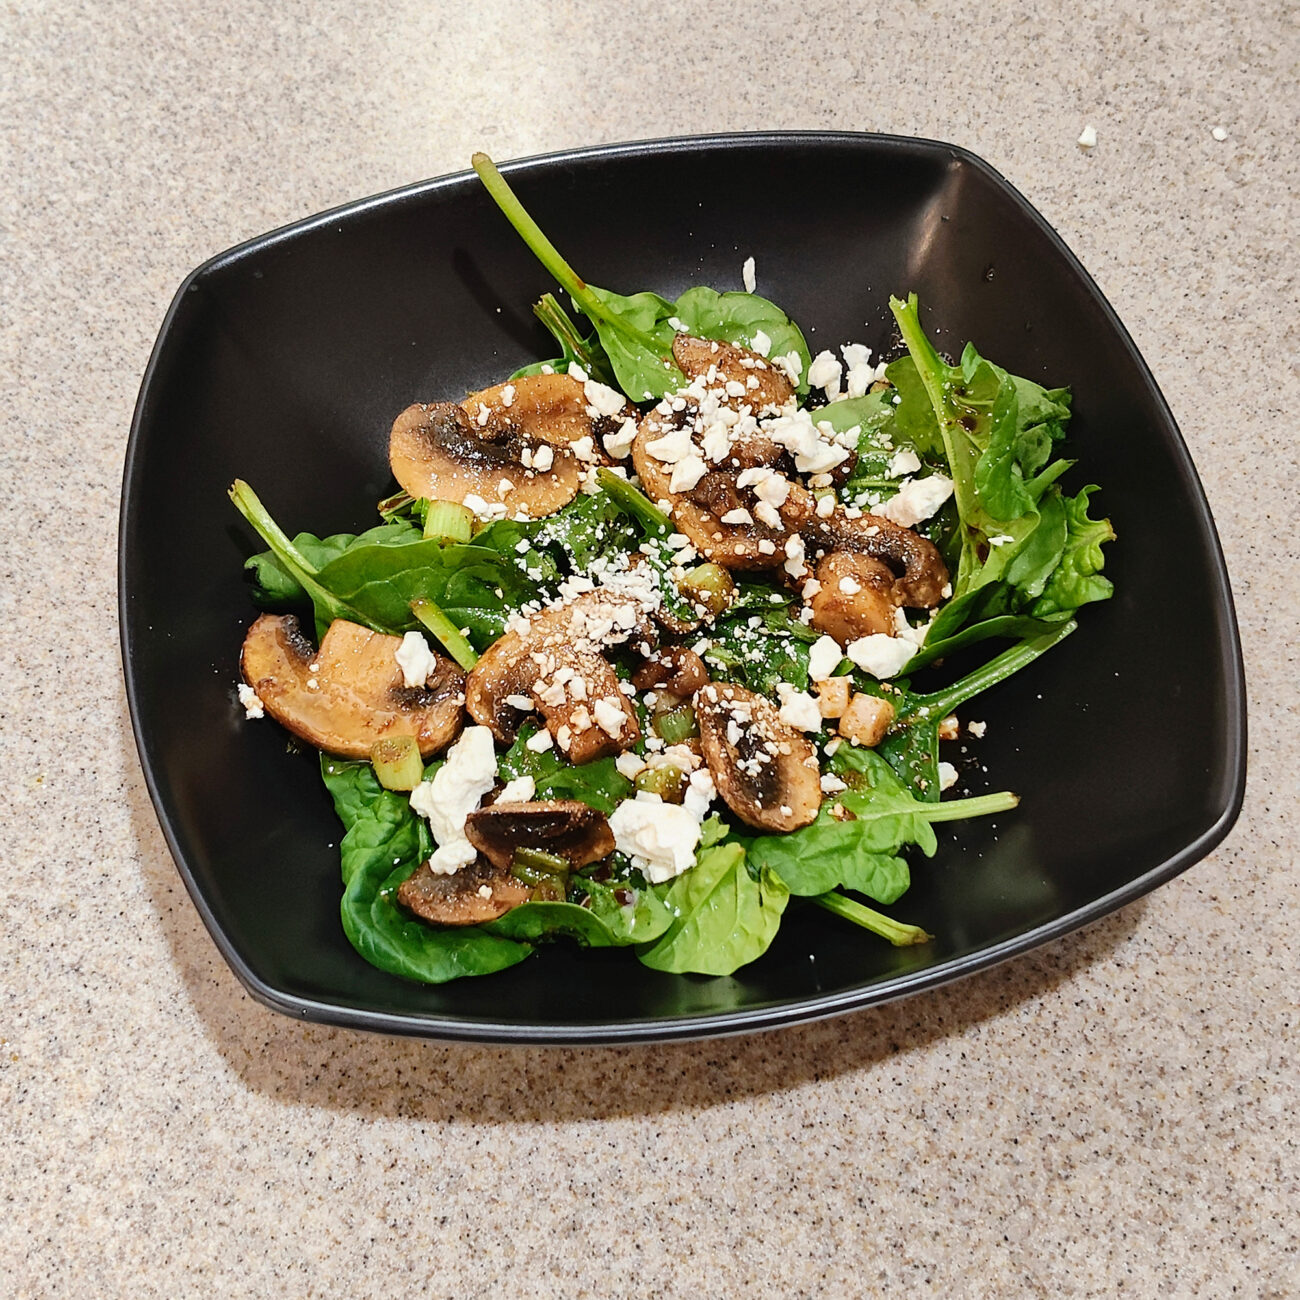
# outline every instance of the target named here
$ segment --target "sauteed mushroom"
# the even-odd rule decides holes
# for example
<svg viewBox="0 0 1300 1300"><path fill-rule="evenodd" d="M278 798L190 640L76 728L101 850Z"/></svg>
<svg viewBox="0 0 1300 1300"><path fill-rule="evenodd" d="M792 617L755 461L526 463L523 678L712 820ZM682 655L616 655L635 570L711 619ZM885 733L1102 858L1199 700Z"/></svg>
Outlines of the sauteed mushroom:
<svg viewBox="0 0 1300 1300"><path fill-rule="evenodd" d="M398 415L390 433L389 456L394 476L403 489L413 497L462 502L475 497L487 505L503 507L505 515L538 518L555 512L575 496L582 480L579 462L571 453L536 436L529 438L512 429L493 431L490 437L473 423L462 407L452 403L414 404Z"/></svg>
<svg viewBox="0 0 1300 1300"><path fill-rule="evenodd" d="M636 419L637 412L618 392L605 386L584 383L570 375L557 373L523 376L468 395L460 405L481 436L492 439L511 433L561 446L592 437L595 454L599 456L603 437L620 429L625 418Z"/></svg>
<svg viewBox="0 0 1300 1300"><path fill-rule="evenodd" d="M696 693L694 706L701 733L702 752L719 793L734 813L746 824L763 830L785 832L810 824L817 816L822 798L815 748L802 734L780 720L776 708L766 699L736 684L709 683Z"/></svg>
<svg viewBox="0 0 1300 1300"><path fill-rule="evenodd" d="M241 654L241 671L268 713L294 734L321 750L347 758L366 758L377 740L405 735L414 736L425 759L441 751L459 734L463 723L464 676L451 661L436 655L436 668L422 687L407 687L396 657L402 638L377 633L342 619L331 623L317 652L302 632L296 616L263 614L254 622L245 638Z"/></svg>
<svg viewBox="0 0 1300 1300"><path fill-rule="evenodd" d="M511 875L507 865L504 869L483 859L452 874L435 874L425 862L398 888L397 897L399 903L424 920L447 926L471 925L494 920L528 900L531 894L531 887Z"/></svg>
<svg viewBox="0 0 1300 1300"><path fill-rule="evenodd" d="M673 340L672 351L675 362L689 379L704 378L711 388L715 385L722 389L729 406L748 405L755 414L785 405L796 393L786 374L759 353L730 343L680 334Z"/></svg>
<svg viewBox="0 0 1300 1300"><path fill-rule="evenodd" d="M540 850L566 859L574 869L599 861L614 851L615 841L604 814L577 800L542 800L525 803L497 803L470 813L465 824L465 833L470 843L496 867L508 870L518 847Z"/></svg>
<svg viewBox="0 0 1300 1300"><path fill-rule="evenodd" d="M810 600L813 627L831 636L843 646L861 637L874 634L893 635L896 604L893 595L895 576L884 562L871 556L846 552L833 552L817 564L815 574L819 587Z"/></svg>

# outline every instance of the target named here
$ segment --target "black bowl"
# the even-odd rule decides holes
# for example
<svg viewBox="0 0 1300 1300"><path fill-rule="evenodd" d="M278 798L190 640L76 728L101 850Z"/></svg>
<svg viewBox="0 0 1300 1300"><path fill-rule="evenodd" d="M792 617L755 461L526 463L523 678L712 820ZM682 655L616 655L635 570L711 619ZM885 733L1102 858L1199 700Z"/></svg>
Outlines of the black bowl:
<svg viewBox="0 0 1300 1300"><path fill-rule="evenodd" d="M674 977L645 969L628 953L553 948L502 974L435 987L414 985L370 967L350 947L339 924L338 828L311 755L291 752L274 723L246 724L235 697L238 646L253 612L240 570L255 541L225 496L234 477L247 478L287 531L356 531L391 487L385 444L393 415L412 401L457 397L551 351L529 307L551 284L471 174L452 176L353 204L243 244L196 269L172 302L143 381L126 461L120 536L120 607L127 690L146 781L182 878L222 954L255 998L292 1016L389 1032L510 1042L605 1042L695 1037L781 1025L894 999L990 965L1098 918L1182 871L1220 841L1235 820L1243 794L1245 721L1240 651L1224 564L1204 495L1173 419L1132 341L1087 274L1040 215L983 161L951 145L874 135L721 136L594 149L515 164L505 169L542 226L592 282L625 292L651 288L672 297L693 283L738 288L743 258L756 257L759 287L804 326L814 351L850 340L890 349L889 294L918 291L939 346L955 353L966 339L1011 371L1074 388L1073 483L1101 483L1096 503L1118 530L1106 564L1117 596L1083 611L1078 633L977 704L988 724L973 781L1022 794L1010 816L947 828L936 859L916 865L913 888L893 911L936 934L929 946L898 950L816 909L792 906L769 954L731 978Z"/></svg>

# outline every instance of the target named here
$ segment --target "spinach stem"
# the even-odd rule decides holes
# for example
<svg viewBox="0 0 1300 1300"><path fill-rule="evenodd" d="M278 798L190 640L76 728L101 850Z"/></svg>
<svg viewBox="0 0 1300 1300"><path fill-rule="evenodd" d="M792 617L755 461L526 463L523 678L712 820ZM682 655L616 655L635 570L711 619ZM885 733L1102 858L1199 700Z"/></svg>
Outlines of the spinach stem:
<svg viewBox="0 0 1300 1300"><path fill-rule="evenodd" d="M593 352L581 335L572 319L560 304L553 294L547 292L533 307L534 314L561 345L563 349L577 360L592 378L603 381L609 377L607 367L602 358Z"/></svg>
<svg viewBox="0 0 1300 1300"><path fill-rule="evenodd" d="M1012 810L1020 803L1019 796L1008 791L951 800L927 805L917 814L929 822L941 822L995 814Z"/></svg>
<svg viewBox="0 0 1300 1300"><path fill-rule="evenodd" d="M870 908L835 891L831 891L820 895L812 896L809 901L884 938L895 946L909 946L929 942L933 937L919 927L897 921L874 909Z"/></svg>
<svg viewBox="0 0 1300 1300"><path fill-rule="evenodd" d="M426 598L418 598L411 603L412 612L417 619L443 646L460 667L467 671L473 670L478 661L478 655L465 637L452 621L433 601Z"/></svg>
<svg viewBox="0 0 1300 1300"><path fill-rule="evenodd" d="M597 469L597 482L608 495L617 508L637 521L649 532L658 537L664 537L674 532L672 519L653 502L626 479L607 467Z"/></svg>

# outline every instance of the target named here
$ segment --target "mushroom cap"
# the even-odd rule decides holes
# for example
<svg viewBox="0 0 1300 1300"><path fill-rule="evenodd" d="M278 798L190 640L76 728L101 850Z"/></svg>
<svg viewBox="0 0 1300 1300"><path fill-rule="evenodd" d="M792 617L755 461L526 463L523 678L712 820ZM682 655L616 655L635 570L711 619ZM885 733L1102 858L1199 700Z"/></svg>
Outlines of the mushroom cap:
<svg viewBox="0 0 1300 1300"><path fill-rule="evenodd" d="M424 687L407 687L395 656L402 639L376 632L342 619L332 622L317 651L303 634L296 616L262 614L246 633L241 653L241 668L245 681L254 689L267 712L291 732L323 751L348 758L367 758L376 740L408 735L415 738L425 759L443 750L460 732L463 724L464 676L451 660L436 655L437 666Z"/></svg>
<svg viewBox="0 0 1300 1300"><path fill-rule="evenodd" d="M764 410L783 406L795 396L795 390L786 374L760 353L727 342L678 334L672 345L673 359L688 379L704 378L708 386L722 388L725 402L734 408L747 404L755 414ZM743 395L727 393L724 388L728 382L739 383L746 389Z"/></svg>
<svg viewBox="0 0 1300 1300"><path fill-rule="evenodd" d="M793 494L782 511L783 518L804 537L811 553L850 552L869 556L887 562L893 575L892 596L895 604L913 608L932 608L945 598L944 589L949 585L949 573L938 548L927 538L884 517L866 514L850 518L840 505L826 518L819 517L804 499Z"/></svg>
<svg viewBox="0 0 1300 1300"><path fill-rule="evenodd" d="M466 838L481 854L498 868L509 869L516 849L524 848L541 850L565 858L575 869L606 858L615 848L615 839L604 814L578 800L544 800L524 803L497 803L470 813L465 824Z"/></svg>
<svg viewBox="0 0 1300 1300"><path fill-rule="evenodd" d="M389 445L390 466L400 486L413 497L460 502L474 495L490 505L503 505L507 515L537 518L554 513L576 495L581 481L580 464L572 454L540 437L527 437L510 428L493 431L476 427L462 407L451 403L415 404L404 410L393 423ZM527 465L544 444L551 458L548 468L540 471Z"/></svg>
<svg viewBox="0 0 1300 1300"><path fill-rule="evenodd" d="M603 459L602 440L605 435L617 431L625 419L637 417L636 408L625 402L620 411L603 416L592 405L586 393L586 385L567 373L539 374L519 377L468 395L460 405L473 425L486 437L494 439L510 432L529 439L540 439L559 447L587 437L592 437L595 453Z"/></svg>
<svg viewBox="0 0 1300 1300"><path fill-rule="evenodd" d="M729 569L752 570L778 567L784 559L783 548L790 529L783 527L774 528L755 520L748 524L724 524L720 517L741 506L752 513L758 500L751 491L738 489L737 482L742 466L707 470L691 489L677 493L671 492L672 465L659 460L649 449L650 445L693 421L695 408L689 403L683 411L665 415L654 407L642 420L631 449L634 467L648 496L657 501L667 501L675 525L707 560ZM800 485L791 484L791 494L808 496L807 513L813 513L810 495ZM771 443L773 462L784 454L782 449Z"/></svg>
<svg viewBox="0 0 1300 1300"><path fill-rule="evenodd" d="M475 721L491 730L501 743L512 743L527 712L508 702L511 697L530 697L568 758L578 764L631 748L641 737L635 711L621 690L618 676L599 650L632 639L648 649L654 635L645 610L631 598L602 587L529 617L522 626L503 635L482 655L466 681L466 705ZM623 721L612 733L598 721L616 707Z"/></svg>
<svg viewBox="0 0 1300 1300"><path fill-rule="evenodd" d="M398 903L428 922L448 926L472 925L494 920L528 900L531 894L531 887L512 876L508 870L481 860L450 875L433 873L426 861L397 889ZM489 891L486 897L478 891L484 888Z"/></svg>
<svg viewBox="0 0 1300 1300"><path fill-rule="evenodd" d="M782 721L770 701L736 684L710 682L695 694L694 703L704 757L720 796L744 823L766 831L787 832L809 824L816 818L823 798L815 748L801 733Z"/></svg>
<svg viewBox="0 0 1300 1300"><path fill-rule="evenodd" d="M898 606L894 596L895 576L883 561L868 555L849 552L833 552L818 563L815 574L820 586L809 602L812 612L812 627L833 637L842 646L864 636L875 634L895 635L894 614Z"/></svg>

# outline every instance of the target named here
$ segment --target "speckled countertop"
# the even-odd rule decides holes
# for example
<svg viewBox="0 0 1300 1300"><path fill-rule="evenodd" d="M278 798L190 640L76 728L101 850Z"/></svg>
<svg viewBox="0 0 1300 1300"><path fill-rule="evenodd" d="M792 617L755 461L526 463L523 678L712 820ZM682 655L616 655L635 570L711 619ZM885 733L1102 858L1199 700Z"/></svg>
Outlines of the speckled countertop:
<svg viewBox="0 0 1300 1300"><path fill-rule="evenodd" d="M701 3L534 3L17 3L0 12L0 359L4 531L0 673L5 789L0 916L0 1289L20 1296L628 1295L1289 1296L1297 1293L1297 1179L1296 620L1297 200L1296 10L1284 4L912 3L886 6ZM1150 897L1072 937L965 982L868 1013L762 1036L658 1049L510 1050L397 1041L293 1023L251 1002L218 956L177 878L149 804L130 735L116 647L115 554L120 469L137 385L167 302L189 268L239 240L343 201L462 167L476 146L505 158L602 141L758 127L875 129L949 139L984 155L1044 212L1098 280L1156 373L1206 483L1235 583L1251 697L1250 787L1239 826L1213 855ZM1074 143L1087 122L1098 132L1091 154Z"/></svg>

